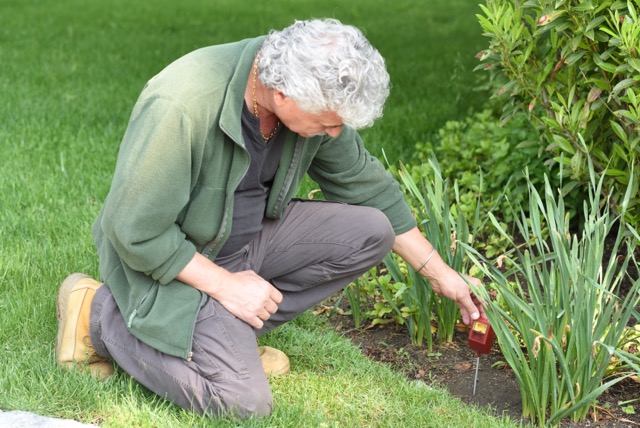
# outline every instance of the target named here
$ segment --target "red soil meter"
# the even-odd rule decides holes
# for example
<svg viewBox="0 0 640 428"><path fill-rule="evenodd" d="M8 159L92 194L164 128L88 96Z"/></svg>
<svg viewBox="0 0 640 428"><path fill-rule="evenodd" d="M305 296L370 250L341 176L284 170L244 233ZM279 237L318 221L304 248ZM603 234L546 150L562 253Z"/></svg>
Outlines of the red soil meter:
<svg viewBox="0 0 640 428"><path fill-rule="evenodd" d="M477 382L480 359L480 355L489 353L492 347L495 338L495 334L487 318L482 315L479 319L475 320L469 332L468 341L469 347L477 352L476 366L474 379L473 382L473 395L475 395L476 391Z"/></svg>
<svg viewBox="0 0 640 428"><path fill-rule="evenodd" d="M469 346L473 350L477 351L478 355L489 353L492 347L495 338L495 334L487 318L482 316L473 322L468 338Z"/></svg>

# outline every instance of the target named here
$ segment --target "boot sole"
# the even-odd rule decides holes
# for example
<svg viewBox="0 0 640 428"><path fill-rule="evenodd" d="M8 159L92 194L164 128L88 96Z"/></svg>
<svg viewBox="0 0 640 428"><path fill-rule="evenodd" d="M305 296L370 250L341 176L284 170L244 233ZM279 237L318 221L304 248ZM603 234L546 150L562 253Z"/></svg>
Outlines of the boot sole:
<svg viewBox="0 0 640 428"><path fill-rule="evenodd" d="M59 363L68 366L74 364L71 362L62 362L59 358L59 350L63 337L66 324L66 320L63 320L63 316L67 311L67 304L69 300L68 298L74 285L79 281L85 278L90 278L89 276L81 273L74 273L65 278L60 287L57 298L56 309L56 315L58 322L58 330L56 340L56 345L55 349L56 359Z"/></svg>

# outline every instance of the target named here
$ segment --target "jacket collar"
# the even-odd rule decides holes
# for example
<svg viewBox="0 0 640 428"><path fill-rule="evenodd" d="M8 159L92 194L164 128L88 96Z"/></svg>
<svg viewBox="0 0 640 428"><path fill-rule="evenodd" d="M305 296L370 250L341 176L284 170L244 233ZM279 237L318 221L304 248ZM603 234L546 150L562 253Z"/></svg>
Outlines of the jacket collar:
<svg viewBox="0 0 640 428"><path fill-rule="evenodd" d="M219 123L220 128L232 139L238 144L244 147L244 142L242 137L241 122L241 114L244 102L244 96L246 88L246 84L256 55L266 36L262 36L254 39L250 39L241 52L234 72L230 79L223 103Z"/></svg>

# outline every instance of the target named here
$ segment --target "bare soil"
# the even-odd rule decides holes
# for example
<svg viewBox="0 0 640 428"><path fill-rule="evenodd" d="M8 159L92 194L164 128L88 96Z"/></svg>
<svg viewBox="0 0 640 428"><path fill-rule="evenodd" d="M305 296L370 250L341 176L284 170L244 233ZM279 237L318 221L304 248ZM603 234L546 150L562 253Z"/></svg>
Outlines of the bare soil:
<svg viewBox="0 0 640 428"><path fill-rule="evenodd" d="M449 390L451 394L458 397L465 403L490 407L496 415L507 415L516 421L523 420L521 416L521 397L515 377L503 358L495 343L491 352L480 357L476 394L472 395L477 353L469 348L467 340L469 334L465 331L457 331L452 343L440 346L435 341L431 352L424 346L411 345L407 332L395 324L381 325L356 329L350 316L337 314L335 311L329 321L336 329L361 349L363 354L375 361L389 365L395 370L402 372L411 380L421 380L428 384L436 384ZM560 427L566 428L589 427L640 427L640 402L635 403L635 414L628 414L622 411L618 403L640 397L640 384L628 379L607 390L600 398L596 407L586 422L579 423L563 422Z"/></svg>

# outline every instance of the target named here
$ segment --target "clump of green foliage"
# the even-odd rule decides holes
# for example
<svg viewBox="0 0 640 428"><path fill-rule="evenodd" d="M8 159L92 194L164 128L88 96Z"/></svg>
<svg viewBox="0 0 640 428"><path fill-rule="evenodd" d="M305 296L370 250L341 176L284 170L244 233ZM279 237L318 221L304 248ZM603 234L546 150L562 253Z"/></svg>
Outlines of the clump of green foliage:
<svg viewBox="0 0 640 428"><path fill-rule="evenodd" d="M611 189L610 205L617 213L628 182L636 183L624 219L636 228L640 225L638 186L640 175L640 24L637 2L616 0L585 0L578 2L566 0L487 0L478 19L489 41L488 48L478 54L483 63L480 67L489 71L498 96L504 100L503 122L524 111L541 135L540 146L552 155L550 164L557 168L560 163L566 176L564 194L573 191L586 194L589 181L587 158L592 162L597 174L605 177L605 189Z"/></svg>
<svg viewBox="0 0 640 428"><path fill-rule="evenodd" d="M437 338L440 343L452 342L459 315L459 311L455 302L442 298L434 293L427 279L417 273L395 254L389 254L384 260L385 270L384 274L376 269L352 285L347 291L356 325L363 317L373 320L371 325L394 321L400 325L406 325L412 343L420 345L425 341L428 349L432 349L432 334L435 329ZM468 262L464 257L464 251L458 241L471 242L473 238L467 221L460 210L455 216L450 208L455 205L450 199L447 180L442 177L437 160L433 159L424 165L419 180L415 180L407 167L401 164L397 173L420 228L437 250L448 265L460 272L466 271ZM364 291L365 304L361 299ZM411 168L414 173L419 169ZM368 304L369 310L363 310Z"/></svg>
<svg viewBox="0 0 640 428"><path fill-rule="evenodd" d="M394 323L399 326L405 326L413 344L424 345L432 351L433 342L432 334L436 329L432 324L433 315L432 310L434 294L426 280L409 267L395 255L389 254L384 261L385 267L375 267L347 287L345 293L349 301L350 309L348 314L352 315L356 328L360 328L364 321L369 321L371 327L381 324Z"/></svg>
<svg viewBox="0 0 640 428"><path fill-rule="evenodd" d="M584 227L580 234L572 233L562 196L547 180L540 193L532 184L529 189L528 214L523 211L515 223L526 245L520 246L511 241L511 255L506 260L506 269L482 259L476 251L468 246L468 253L499 293L500 299L491 300L484 289L475 290L488 302L486 311L496 333L502 353L516 376L522 395L523 415L539 425L555 425L568 416L575 422L583 421L599 395L609 387L624 378L640 375L640 356L631 353L631 348L623 345L634 339L629 324L638 322L637 306L640 302L640 279L628 277L627 268L639 266L634 253L635 246L629 236L639 237L633 228L620 222L620 217L611 213L610 204L603 202L603 176L598 181L589 162L590 174L589 196L584 206ZM626 206L631 194L632 183L623 194L622 206ZM513 238L494 219L493 224L508 240ZM631 285L625 293L620 293L621 285L626 278ZM614 354L618 360L617 368L610 365ZM609 245L608 237L614 237L613 245Z"/></svg>

